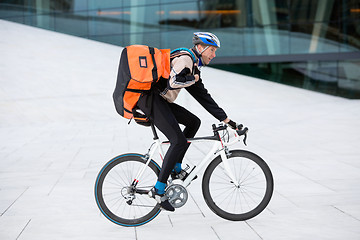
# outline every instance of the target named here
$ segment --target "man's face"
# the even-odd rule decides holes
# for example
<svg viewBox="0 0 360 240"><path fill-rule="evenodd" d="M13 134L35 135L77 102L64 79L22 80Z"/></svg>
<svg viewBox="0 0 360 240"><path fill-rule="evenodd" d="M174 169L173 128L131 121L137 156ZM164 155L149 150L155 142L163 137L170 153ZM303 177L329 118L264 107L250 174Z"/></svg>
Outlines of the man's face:
<svg viewBox="0 0 360 240"><path fill-rule="evenodd" d="M202 58L204 65L208 65L212 59L216 57L216 54L215 53L217 49L217 47L211 46L209 46L202 54ZM202 51L205 47L200 45L199 48L200 51Z"/></svg>

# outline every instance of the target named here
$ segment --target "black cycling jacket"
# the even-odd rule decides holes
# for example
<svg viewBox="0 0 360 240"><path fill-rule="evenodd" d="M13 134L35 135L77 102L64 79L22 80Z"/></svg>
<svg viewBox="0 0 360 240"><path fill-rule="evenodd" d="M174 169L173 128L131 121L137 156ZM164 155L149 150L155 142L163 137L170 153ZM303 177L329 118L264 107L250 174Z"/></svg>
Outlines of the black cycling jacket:
<svg viewBox="0 0 360 240"><path fill-rule="evenodd" d="M227 116L224 110L218 106L218 105L208 92L203 83L202 84L202 79L199 79L196 83L190 86L184 88L212 115L217 119L220 121L226 120ZM160 80L156 85L157 90L158 88L158 92L161 92L166 88L167 84L167 79L160 79Z"/></svg>
<svg viewBox="0 0 360 240"><path fill-rule="evenodd" d="M218 105L211 96L208 92L201 80L200 78L196 83L190 86L185 88L205 109L217 119L220 121L226 120L227 116L224 110L218 106Z"/></svg>

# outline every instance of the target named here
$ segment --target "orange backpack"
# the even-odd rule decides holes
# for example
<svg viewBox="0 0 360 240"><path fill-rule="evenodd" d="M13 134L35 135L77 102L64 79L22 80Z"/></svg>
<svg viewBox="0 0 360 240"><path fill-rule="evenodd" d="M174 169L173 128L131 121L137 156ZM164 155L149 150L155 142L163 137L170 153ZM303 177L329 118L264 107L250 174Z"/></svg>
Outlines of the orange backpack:
<svg viewBox="0 0 360 240"><path fill-rule="evenodd" d="M117 81L113 96L115 107L118 113L125 118L138 120L147 122L146 116L138 116L135 107L141 95L146 92L150 91L151 87L162 77L168 80L170 73L170 49L159 49L143 45L131 45L123 49L121 56L118 70Z"/></svg>

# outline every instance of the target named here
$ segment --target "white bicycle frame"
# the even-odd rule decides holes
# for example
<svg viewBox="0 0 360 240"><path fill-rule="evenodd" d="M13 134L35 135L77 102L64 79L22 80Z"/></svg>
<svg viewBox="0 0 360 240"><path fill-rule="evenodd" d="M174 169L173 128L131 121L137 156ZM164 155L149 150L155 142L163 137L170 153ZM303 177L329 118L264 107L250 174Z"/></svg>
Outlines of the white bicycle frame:
<svg viewBox="0 0 360 240"><path fill-rule="evenodd" d="M228 136L226 142L224 137L219 137L217 140L214 136L210 137L203 137L187 139L189 143L205 141L215 141L211 149L207 155L201 160L199 164L195 166L186 179L181 183L176 183L182 185L185 187L189 186L191 182L197 174L215 158L220 155L224 167L224 171L231 180L236 187L240 187L236 180L233 172L228 161L229 152L228 151L228 147L242 140L235 130L229 128L223 131L227 131ZM155 153L158 152L162 159L164 155L161 145L169 142L161 142L160 139L155 137L153 142L145 156L146 164L140 170L135 179L136 183L140 180L142 175L152 159Z"/></svg>

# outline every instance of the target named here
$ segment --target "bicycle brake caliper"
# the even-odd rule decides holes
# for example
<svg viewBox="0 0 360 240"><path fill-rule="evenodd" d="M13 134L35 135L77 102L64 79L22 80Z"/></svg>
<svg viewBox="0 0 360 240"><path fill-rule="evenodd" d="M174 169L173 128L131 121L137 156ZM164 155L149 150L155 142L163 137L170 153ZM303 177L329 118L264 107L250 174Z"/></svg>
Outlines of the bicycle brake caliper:
<svg viewBox="0 0 360 240"><path fill-rule="evenodd" d="M227 146L225 146L224 149L227 159L228 158L232 155L231 154Z"/></svg>

